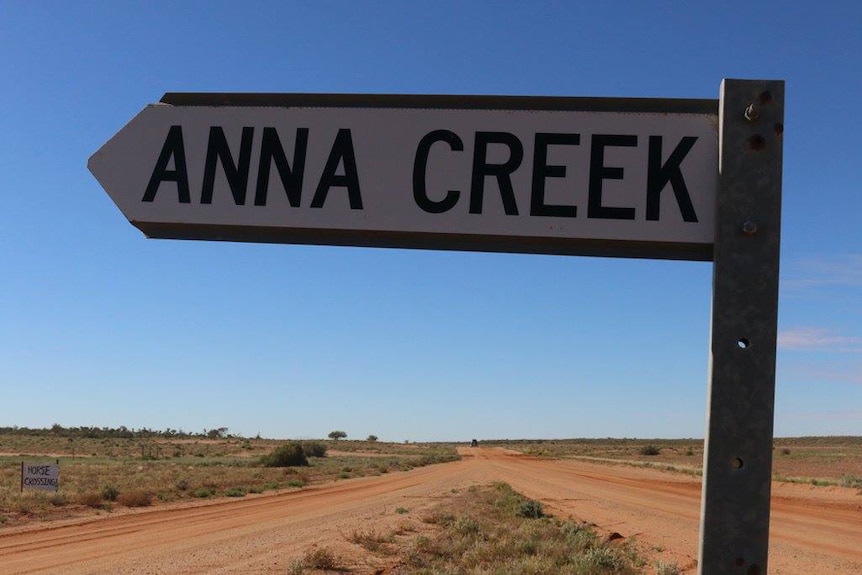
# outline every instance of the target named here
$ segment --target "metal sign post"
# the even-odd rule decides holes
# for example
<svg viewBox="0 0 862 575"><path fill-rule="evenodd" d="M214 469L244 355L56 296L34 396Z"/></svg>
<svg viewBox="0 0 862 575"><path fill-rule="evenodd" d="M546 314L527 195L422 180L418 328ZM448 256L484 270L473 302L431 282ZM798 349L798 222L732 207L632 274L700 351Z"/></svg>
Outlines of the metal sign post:
<svg viewBox="0 0 862 575"><path fill-rule="evenodd" d="M767 573L772 457L779 266L784 83L780 81L752 81L726 80L722 85L719 112L719 185L717 199L707 421L702 501L699 572L708 575L729 573L751 575Z"/></svg>
<svg viewBox="0 0 862 575"><path fill-rule="evenodd" d="M764 575L767 567L776 346L784 93L782 81L724 80L720 100L284 94L169 94L146 108L90 158L89 168L130 222L150 237L166 238L701 260L714 262L712 325L699 561L700 574Z"/></svg>

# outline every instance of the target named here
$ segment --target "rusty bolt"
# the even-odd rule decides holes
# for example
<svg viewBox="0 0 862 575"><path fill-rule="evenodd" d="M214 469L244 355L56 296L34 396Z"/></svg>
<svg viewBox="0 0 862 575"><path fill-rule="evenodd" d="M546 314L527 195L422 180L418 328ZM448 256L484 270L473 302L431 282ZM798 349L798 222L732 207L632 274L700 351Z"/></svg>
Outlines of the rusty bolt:
<svg viewBox="0 0 862 575"><path fill-rule="evenodd" d="M750 122L756 121L759 117L759 112L754 104L750 104L745 110L744 115L745 119Z"/></svg>
<svg viewBox="0 0 862 575"><path fill-rule="evenodd" d="M753 236L757 232L758 228L757 223L753 221L749 220L742 223L742 231L744 235L749 236Z"/></svg>

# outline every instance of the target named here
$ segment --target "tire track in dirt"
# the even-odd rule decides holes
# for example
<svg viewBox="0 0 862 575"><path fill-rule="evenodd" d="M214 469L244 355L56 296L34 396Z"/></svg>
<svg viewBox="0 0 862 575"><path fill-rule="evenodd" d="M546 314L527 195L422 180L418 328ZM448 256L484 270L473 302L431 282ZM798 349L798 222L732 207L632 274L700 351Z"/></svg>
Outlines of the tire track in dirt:
<svg viewBox="0 0 862 575"><path fill-rule="evenodd" d="M454 490L501 480L528 497L541 500L554 515L592 522L605 531L617 531L627 538L635 535L642 548L665 560L674 560L689 573L695 572L700 506L700 484L697 478L644 469L567 460L541 460L503 449L463 448L463 461L421 468L406 472L344 481L288 492L262 495L236 500L163 506L143 511L68 522L51 522L20 529L0 529L0 573L285 573L290 561L314 546L328 546L350 562L354 573L372 573L376 569L362 550L346 541L352 531L376 528L382 532L408 520L393 511L400 506L407 508L413 521ZM782 485L780 495L773 500L769 573L790 574L853 574L862 572L862 498L851 490L827 492Z"/></svg>

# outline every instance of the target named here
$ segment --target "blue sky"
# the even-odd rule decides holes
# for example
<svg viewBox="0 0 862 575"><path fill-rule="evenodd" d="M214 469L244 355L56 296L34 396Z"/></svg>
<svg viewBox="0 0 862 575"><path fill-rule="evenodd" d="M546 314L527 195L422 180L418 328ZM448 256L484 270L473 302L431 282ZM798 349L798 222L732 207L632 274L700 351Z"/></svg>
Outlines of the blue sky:
<svg viewBox="0 0 862 575"><path fill-rule="evenodd" d="M86 168L87 158L145 106L169 91L395 93L717 98L721 78L773 78L787 81L776 435L862 434L862 196L859 183L862 83L862 4L855 2L680 3L676 2L50 2L0 2L0 195L0 426L78 425L205 429L225 426L235 433L273 437L320 437L341 428L351 437L403 441L541 437L703 437L706 403L711 263L159 240L148 240L126 221Z"/></svg>

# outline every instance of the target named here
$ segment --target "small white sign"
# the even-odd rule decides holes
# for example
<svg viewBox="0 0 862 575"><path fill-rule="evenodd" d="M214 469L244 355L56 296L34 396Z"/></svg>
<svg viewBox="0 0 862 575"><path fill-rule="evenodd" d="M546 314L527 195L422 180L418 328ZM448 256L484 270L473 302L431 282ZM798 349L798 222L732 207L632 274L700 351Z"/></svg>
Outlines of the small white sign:
<svg viewBox="0 0 862 575"><path fill-rule="evenodd" d="M22 490L27 489L31 489L51 491L57 491L59 487L59 482L60 466L56 464L31 463L23 462L22 465L21 486Z"/></svg>

